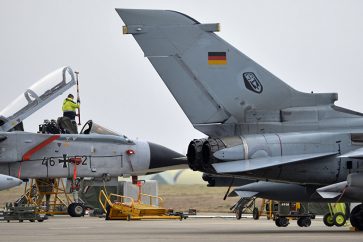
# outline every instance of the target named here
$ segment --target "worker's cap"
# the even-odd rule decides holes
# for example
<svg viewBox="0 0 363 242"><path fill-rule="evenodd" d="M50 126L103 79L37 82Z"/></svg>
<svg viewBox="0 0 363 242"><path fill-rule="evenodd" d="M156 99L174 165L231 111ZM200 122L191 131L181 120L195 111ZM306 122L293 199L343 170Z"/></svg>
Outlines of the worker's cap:
<svg viewBox="0 0 363 242"><path fill-rule="evenodd" d="M71 93L70 95L69 93L68 98L72 98L73 100L74 97Z"/></svg>

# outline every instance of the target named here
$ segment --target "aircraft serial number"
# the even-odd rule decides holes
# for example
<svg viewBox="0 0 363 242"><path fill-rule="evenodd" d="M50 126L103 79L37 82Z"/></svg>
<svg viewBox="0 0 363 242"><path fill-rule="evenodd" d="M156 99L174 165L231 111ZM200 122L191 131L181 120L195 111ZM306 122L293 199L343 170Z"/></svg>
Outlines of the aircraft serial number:
<svg viewBox="0 0 363 242"><path fill-rule="evenodd" d="M63 167L65 168L68 166L65 164L72 163L76 162L75 163L78 165L87 165L87 161L88 157L87 156L84 156L80 157L73 157L66 159L61 159L54 157L44 157L42 160L42 165L47 166L55 166L57 162L55 161L58 160L58 163L63 163ZM75 162L71 162L73 160Z"/></svg>

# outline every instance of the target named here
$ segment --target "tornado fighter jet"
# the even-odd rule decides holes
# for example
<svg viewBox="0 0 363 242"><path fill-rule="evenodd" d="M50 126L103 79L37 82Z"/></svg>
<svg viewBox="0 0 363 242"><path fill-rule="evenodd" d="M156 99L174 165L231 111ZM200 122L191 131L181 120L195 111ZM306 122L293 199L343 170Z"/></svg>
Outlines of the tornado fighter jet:
<svg viewBox="0 0 363 242"><path fill-rule="evenodd" d="M66 178L73 179L87 177L104 177L135 176L158 172L170 169L186 168L186 160L184 156L160 145L145 141L137 140L132 140L103 127L89 120L84 126L80 134L73 134L62 131L55 121L49 121L42 125L38 133L25 132L21 130L23 120L61 94L75 84L74 72L68 66L57 70L45 77L28 89L0 113L0 190L20 184L18 179L39 178Z"/></svg>
<svg viewBox="0 0 363 242"><path fill-rule="evenodd" d="M219 24L203 24L181 12L161 10L115 9L125 24L122 31L133 36L194 127L209 137L205 139L195 139L190 142L187 155L190 168L216 176L241 178L259 182L246 185L236 189L233 193L252 196L257 195L275 197L285 201L300 199L311 201L326 200L363 202L363 175L362 171L363 159L363 114L337 106L333 103L338 99L337 93L305 93L295 90L218 36L215 32L219 31ZM351 222L354 227L363 230L363 204L352 209ZM297 191L293 193L285 191Z"/></svg>

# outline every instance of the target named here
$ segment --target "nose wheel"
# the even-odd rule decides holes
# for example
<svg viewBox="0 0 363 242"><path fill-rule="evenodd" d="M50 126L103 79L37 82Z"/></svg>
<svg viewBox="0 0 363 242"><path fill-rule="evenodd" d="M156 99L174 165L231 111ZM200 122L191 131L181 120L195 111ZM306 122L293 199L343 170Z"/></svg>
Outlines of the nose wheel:
<svg viewBox="0 0 363 242"><path fill-rule="evenodd" d="M72 217L80 217L85 215L85 208L83 204L81 203L71 203L68 207L68 214Z"/></svg>

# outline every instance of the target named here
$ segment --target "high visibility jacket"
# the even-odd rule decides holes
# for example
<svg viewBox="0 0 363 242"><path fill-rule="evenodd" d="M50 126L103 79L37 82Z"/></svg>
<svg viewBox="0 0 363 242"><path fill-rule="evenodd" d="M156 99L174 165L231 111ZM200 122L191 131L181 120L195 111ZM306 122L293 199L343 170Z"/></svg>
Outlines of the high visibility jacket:
<svg viewBox="0 0 363 242"><path fill-rule="evenodd" d="M68 112L70 111L75 112L76 109L80 107L80 105L76 103L71 99L70 98L66 98L63 103L62 110L64 112Z"/></svg>

